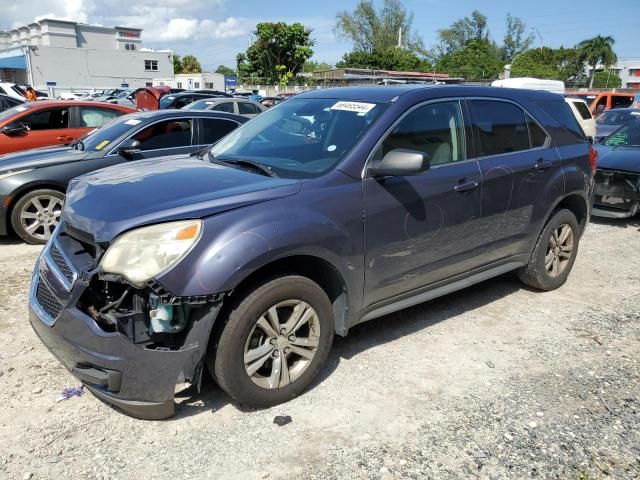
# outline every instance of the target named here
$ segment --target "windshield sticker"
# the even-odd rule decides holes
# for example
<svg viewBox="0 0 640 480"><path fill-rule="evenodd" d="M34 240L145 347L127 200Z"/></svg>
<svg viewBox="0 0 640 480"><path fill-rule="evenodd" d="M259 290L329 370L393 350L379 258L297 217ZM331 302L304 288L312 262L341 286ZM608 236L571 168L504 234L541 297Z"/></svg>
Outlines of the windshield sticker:
<svg viewBox="0 0 640 480"><path fill-rule="evenodd" d="M110 143L110 141L108 140L104 140L95 147L95 150L100 150Z"/></svg>
<svg viewBox="0 0 640 480"><path fill-rule="evenodd" d="M131 119L125 122L126 125L130 125L134 126L139 124L140 122L141 124L141 120Z"/></svg>
<svg viewBox="0 0 640 480"><path fill-rule="evenodd" d="M336 150L336 145L329 145L331 146L327 147L327 151L332 152Z"/></svg>
<svg viewBox="0 0 640 480"><path fill-rule="evenodd" d="M337 110L353 112L360 114L366 114L376 106L376 104L359 102L355 102L339 101L330 108L330 110Z"/></svg>

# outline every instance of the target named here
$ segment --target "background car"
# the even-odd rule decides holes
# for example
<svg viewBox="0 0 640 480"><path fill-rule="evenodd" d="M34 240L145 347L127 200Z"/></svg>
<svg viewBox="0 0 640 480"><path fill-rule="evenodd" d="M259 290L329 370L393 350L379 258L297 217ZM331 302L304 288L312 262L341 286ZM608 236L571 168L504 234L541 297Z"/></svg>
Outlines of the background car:
<svg viewBox="0 0 640 480"><path fill-rule="evenodd" d="M635 97L633 93L621 93L605 92L599 94L593 101L590 106L591 113L596 116L610 109L627 108L632 106Z"/></svg>
<svg viewBox="0 0 640 480"><path fill-rule="evenodd" d="M259 114L267 108L259 103L245 98L207 98L198 100L182 108L189 110L207 110L218 111L237 114L250 118L252 118Z"/></svg>
<svg viewBox="0 0 640 480"><path fill-rule="evenodd" d="M67 185L72 178L88 172L120 163L157 157L176 158L185 157L217 141L246 121L245 117L215 112L170 110L166 111L140 112L116 119L103 127L90 133L72 146L34 150L0 157L0 235L5 235L12 230L28 243L45 243L58 224Z"/></svg>
<svg viewBox="0 0 640 480"><path fill-rule="evenodd" d="M578 98L566 97L565 101L570 107L576 119L582 128L586 136L594 139L596 135L596 128L595 121L585 101Z"/></svg>
<svg viewBox="0 0 640 480"><path fill-rule="evenodd" d="M592 211L593 215L611 218L626 218L634 216L638 212L640 204L640 118L627 123L606 138L604 142L596 146L598 153L594 206Z"/></svg>
<svg viewBox="0 0 640 480"><path fill-rule="evenodd" d="M8 109L25 103L25 99L21 100L8 95L0 94L0 113Z"/></svg>
<svg viewBox="0 0 640 480"><path fill-rule="evenodd" d="M189 104L201 99L214 98L218 96L216 94L195 92L186 91L181 93L165 95L160 100L160 109L179 109Z"/></svg>
<svg viewBox="0 0 640 480"><path fill-rule="evenodd" d="M91 130L101 126L121 115L136 111L124 106L105 103L73 101L42 101L22 104L0 113L0 154L15 152L28 149L56 145L63 145L68 144L81 137Z"/></svg>
<svg viewBox="0 0 640 480"><path fill-rule="evenodd" d="M7 95L19 100L26 100L26 94L23 89L14 83L0 82L0 94Z"/></svg>
<svg viewBox="0 0 640 480"><path fill-rule="evenodd" d="M278 97L264 97L259 103L265 107L268 108L274 106L283 101L283 99Z"/></svg>
<svg viewBox="0 0 640 480"><path fill-rule="evenodd" d="M596 133L595 140L599 142L603 140L623 125L635 119L640 118L640 109L634 108L621 108L607 111L598 116L595 120Z"/></svg>

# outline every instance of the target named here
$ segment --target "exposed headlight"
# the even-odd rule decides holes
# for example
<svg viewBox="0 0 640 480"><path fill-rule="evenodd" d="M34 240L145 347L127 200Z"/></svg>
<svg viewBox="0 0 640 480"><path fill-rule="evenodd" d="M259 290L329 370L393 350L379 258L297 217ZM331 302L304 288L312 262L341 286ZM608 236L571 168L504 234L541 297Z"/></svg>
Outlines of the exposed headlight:
<svg viewBox="0 0 640 480"><path fill-rule="evenodd" d="M109 247L101 262L101 268L104 272L121 275L134 285L141 286L146 282L179 262L199 240L203 223L199 220L189 220L172 222L144 227L130 231L117 238L113 244Z"/></svg>
<svg viewBox="0 0 640 480"><path fill-rule="evenodd" d="M0 173L0 179L2 179L16 175L29 172L33 170L34 169L21 169L23 170L18 170L4 173Z"/></svg>

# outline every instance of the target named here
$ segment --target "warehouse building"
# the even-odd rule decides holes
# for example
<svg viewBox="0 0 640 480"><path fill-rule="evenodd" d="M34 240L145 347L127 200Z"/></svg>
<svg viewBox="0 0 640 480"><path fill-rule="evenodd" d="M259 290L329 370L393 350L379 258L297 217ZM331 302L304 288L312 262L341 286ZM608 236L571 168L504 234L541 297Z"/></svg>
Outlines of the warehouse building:
<svg viewBox="0 0 640 480"><path fill-rule="evenodd" d="M134 28L97 26L59 20L44 19L9 31L0 31L0 81L16 83L21 85L30 84L38 88L48 87L63 88L107 88L128 87L133 88L151 86L153 77L173 77L172 51L168 50L158 51L142 47L142 30Z"/></svg>

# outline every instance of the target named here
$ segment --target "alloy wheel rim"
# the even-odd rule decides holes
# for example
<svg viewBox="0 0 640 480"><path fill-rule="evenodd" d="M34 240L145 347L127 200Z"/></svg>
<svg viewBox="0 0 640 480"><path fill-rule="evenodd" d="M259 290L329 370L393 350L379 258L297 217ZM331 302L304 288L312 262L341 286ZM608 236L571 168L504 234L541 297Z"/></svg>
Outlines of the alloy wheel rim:
<svg viewBox="0 0 640 480"><path fill-rule="evenodd" d="M63 205L63 200L57 197L49 195L33 197L25 204L20 212L20 223L25 232L32 237L39 240L48 240L59 223Z"/></svg>
<svg viewBox="0 0 640 480"><path fill-rule="evenodd" d="M284 301L272 306L257 319L246 341L244 351L244 361L245 371L255 385L267 389L276 389L283 388L297 380L308 368L317 353L320 336L320 323L316 311L304 301L291 299Z"/></svg>
<svg viewBox="0 0 640 480"><path fill-rule="evenodd" d="M550 238L545 258L545 268L548 274L552 277L556 277L562 274L571 260L574 246L574 235L571 226L567 224L560 224L553 232Z"/></svg>

